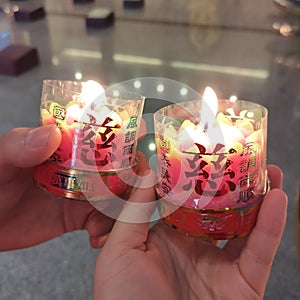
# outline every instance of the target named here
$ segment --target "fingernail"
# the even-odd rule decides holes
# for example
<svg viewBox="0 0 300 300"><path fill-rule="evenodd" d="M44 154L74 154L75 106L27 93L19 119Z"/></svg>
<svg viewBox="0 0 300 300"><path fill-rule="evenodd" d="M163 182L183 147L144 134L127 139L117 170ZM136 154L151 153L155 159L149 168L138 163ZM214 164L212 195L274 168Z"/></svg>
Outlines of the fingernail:
<svg viewBox="0 0 300 300"><path fill-rule="evenodd" d="M25 141L24 143L27 148L38 148L46 146L49 138L51 134L52 134L56 127L56 126L52 124L53 125L42 126L34 129L30 131L25 139Z"/></svg>

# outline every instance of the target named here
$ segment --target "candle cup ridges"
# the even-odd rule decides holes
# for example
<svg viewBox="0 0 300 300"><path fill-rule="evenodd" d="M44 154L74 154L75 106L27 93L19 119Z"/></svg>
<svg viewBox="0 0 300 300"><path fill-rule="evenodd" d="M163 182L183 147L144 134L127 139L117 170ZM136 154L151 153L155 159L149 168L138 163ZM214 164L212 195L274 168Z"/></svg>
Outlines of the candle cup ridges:
<svg viewBox="0 0 300 300"><path fill-rule="evenodd" d="M64 97L63 101L53 100L42 101L41 110L41 121L42 125L56 124L62 133L62 139L58 148L46 162L36 167L34 171L34 178L40 186L56 195L79 200L100 201L107 200L117 197L126 198L134 185L136 177L137 160L135 155L136 151L137 131L141 117L141 113L143 106L143 100L130 100L102 101L85 106L77 96L69 98Z"/></svg>
<svg viewBox="0 0 300 300"><path fill-rule="evenodd" d="M201 117L195 116L191 113L200 109L197 102L191 102L182 106L174 105L164 108L155 114L155 124L157 152L159 156L158 163L158 172L160 178L156 188L159 200L159 209L161 216L167 224L191 236L206 239L227 239L246 235L253 229L261 202L268 187L267 182L265 154L266 150L266 109L258 105L243 101L232 102L225 100L219 100L219 111L214 119L207 128L200 125Z"/></svg>

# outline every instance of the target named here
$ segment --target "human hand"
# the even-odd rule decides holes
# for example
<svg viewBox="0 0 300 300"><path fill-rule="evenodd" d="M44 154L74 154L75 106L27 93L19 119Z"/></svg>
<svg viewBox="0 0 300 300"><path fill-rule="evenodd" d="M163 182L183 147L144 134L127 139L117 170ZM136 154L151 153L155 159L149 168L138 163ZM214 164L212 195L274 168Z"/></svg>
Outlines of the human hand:
<svg viewBox="0 0 300 300"><path fill-rule="evenodd" d="M15 129L0 137L0 188L1 192L0 197L0 251L29 247L40 243L61 235L68 232L84 229L88 231L90 238L90 242L93 247L98 247L102 236L109 232L113 224L113 220L100 213L89 202L75 201L63 198L59 198L38 187L32 178L32 168L46 160L59 146L61 139L61 134L59 129L51 125L40 127L35 129L23 128Z"/></svg>
<svg viewBox="0 0 300 300"><path fill-rule="evenodd" d="M193 238L189 238L160 222L159 222L149 231L149 223L129 223L121 221L116 222L111 233L96 262L94 284L94 298L103 300L132 299L250 299L262 299L268 280L273 260L280 242L285 224L287 207L287 197L281 189L282 181L282 173L278 167L272 165L267 167L272 189L266 196L261 206L256 225L249 236L231 240L222 248L212 243ZM129 215L133 218L140 215L150 217L152 212L152 207L139 205L139 210L132 204L149 203L155 199L153 188L143 188L136 190L122 211L121 216Z"/></svg>

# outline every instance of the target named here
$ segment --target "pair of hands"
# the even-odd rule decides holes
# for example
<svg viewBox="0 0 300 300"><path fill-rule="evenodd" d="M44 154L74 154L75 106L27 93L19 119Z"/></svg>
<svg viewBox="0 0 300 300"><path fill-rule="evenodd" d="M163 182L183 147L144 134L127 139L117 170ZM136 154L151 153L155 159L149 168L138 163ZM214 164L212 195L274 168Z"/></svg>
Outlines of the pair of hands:
<svg viewBox="0 0 300 300"><path fill-rule="evenodd" d="M287 197L281 189L282 177L280 169L275 166L269 166L268 171L272 189L265 198L260 210L256 226L249 236L229 241L222 250L214 244L186 237L159 222L149 231L149 223L129 223L122 221L116 222L96 262L94 291L95 299L219 299L262 299L269 276L272 263L284 229L287 206ZM60 142L60 131L51 125L34 129L14 129L0 138L0 186L1 190L0 201L0 250L16 249L32 246L71 231L85 229L89 232L91 245L95 247L102 246L114 222L99 212L89 203L79 202L58 198L37 187L31 176L32 167L46 160L56 149ZM138 212L133 204L153 201L155 197L153 188L139 188L132 195L122 211L120 216L139 214L151 216L152 209L147 206ZM148 166L146 160L142 159L140 174L144 173Z"/></svg>

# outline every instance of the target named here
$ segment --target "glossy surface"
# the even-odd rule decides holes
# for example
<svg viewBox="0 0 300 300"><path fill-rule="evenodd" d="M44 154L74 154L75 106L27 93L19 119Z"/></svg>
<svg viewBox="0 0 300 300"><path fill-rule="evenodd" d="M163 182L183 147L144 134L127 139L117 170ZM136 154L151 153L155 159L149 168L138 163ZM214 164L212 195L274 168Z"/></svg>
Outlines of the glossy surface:
<svg viewBox="0 0 300 300"><path fill-rule="evenodd" d="M280 19L280 14L270 1L226 1L226 5L216 1L210 1L215 7L204 5L206 1L192 0L184 7L185 1L146 1L144 9L124 12L120 1L113 1L109 4L116 9L116 23L106 30L87 30L85 26L85 15L100 2L73 7L72 1L46 1L47 17L32 23L16 23L10 15L0 14L0 49L13 42L36 46L40 54L41 65L18 77L0 76L0 128L1 134L16 126L35 126L39 124L39 106L43 79L85 80L94 79L108 85L139 77L164 77L182 82L199 92L209 85L213 87L220 98L228 98L233 95L265 105L269 110L268 147L268 162L280 165L285 173L284 188L289 197L288 220L283 239L274 263L265 299L298 299L300 295L299 259L297 255L295 218L296 196L299 173L300 64L299 60L300 38L279 36L272 28L273 21ZM90 249L86 232L75 232L29 249L0 254L0 299L89 299L92 294L94 263L99 250ZM151 113L166 102L153 99L146 99L146 112ZM154 153L149 146L153 141L149 134L139 146L149 157ZM195 24L189 17L206 25L221 25L228 29L187 26L189 22ZM150 129L152 125L150 113L147 120ZM108 5L109 0L101 3Z"/></svg>

